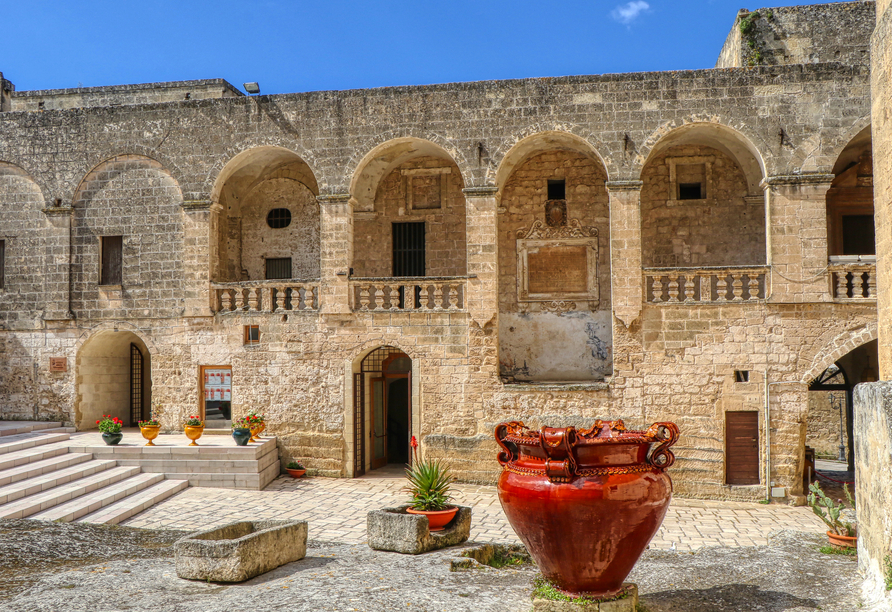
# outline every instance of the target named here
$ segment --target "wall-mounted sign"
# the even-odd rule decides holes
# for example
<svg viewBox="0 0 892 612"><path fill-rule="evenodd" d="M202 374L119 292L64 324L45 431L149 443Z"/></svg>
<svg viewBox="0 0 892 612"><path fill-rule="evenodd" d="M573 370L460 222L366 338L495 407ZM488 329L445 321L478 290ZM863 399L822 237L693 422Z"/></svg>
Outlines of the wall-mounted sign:
<svg viewBox="0 0 892 612"><path fill-rule="evenodd" d="M227 368L206 368L204 371L204 392L206 401L231 401L231 369Z"/></svg>
<svg viewBox="0 0 892 612"><path fill-rule="evenodd" d="M67 358L63 357L50 357L50 372L67 372Z"/></svg>

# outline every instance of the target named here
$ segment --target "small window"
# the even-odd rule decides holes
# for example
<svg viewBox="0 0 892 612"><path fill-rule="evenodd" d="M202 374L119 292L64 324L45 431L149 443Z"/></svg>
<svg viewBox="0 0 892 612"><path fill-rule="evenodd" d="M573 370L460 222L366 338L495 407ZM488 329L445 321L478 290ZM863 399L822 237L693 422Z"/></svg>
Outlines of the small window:
<svg viewBox="0 0 892 612"><path fill-rule="evenodd" d="M244 325L244 345L257 345L260 343L259 334L259 325Z"/></svg>
<svg viewBox="0 0 892 612"><path fill-rule="evenodd" d="M0 289L5 289L5 240L0 240Z"/></svg>
<svg viewBox="0 0 892 612"><path fill-rule="evenodd" d="M843 246L843 255L876 255L874 215L842 215L842 222Z"/></svg>
<svg viewBox="0 0 892 612"><path fill-rule="evenodd" d="M266 261L266 279L292 279L292 262L291 258L268 258Z"/></svg>
<svg viewBox="0 0 892 612"><path fill-rule="evenodd" d="M749 382L749 371L735 371L734 374L735 378L735 382L742 383Z"/></svg>
<svg viewBox="0 0 892 612"><path fill-rule="evenodd" d="M102 236L100 245L101 256L100 285L118 286L122 285L122 252L123 236Z"/></svg>
<svg viewBox="0 0 892 612"><path fill-rule="evenodd" d="M547 200L562 200L566 199L566 188L564 179L554 179L548 180L547 187Z"/></svg>
<svg viewBox="0 0 892 612"><path fill-rule="evenodd" d="M392 223L392 252L393 264L392 268L394 277L425 277L425 223L407 222L405 223Z"/></svg>
<svg viewBox="0 0 892 612"><path fill-rule="evenodd" d="M287 228L291 223L292 217L290 210L286 208L277 208L270 211L267 216L267 223L270 228L277 229Z"/></svg>
<svg viewBox="0 0 892 612"><path fill-rule="evenodd" d="M691 200L702 199L702 183L681 183L679 186L679 200Z"/></svg>

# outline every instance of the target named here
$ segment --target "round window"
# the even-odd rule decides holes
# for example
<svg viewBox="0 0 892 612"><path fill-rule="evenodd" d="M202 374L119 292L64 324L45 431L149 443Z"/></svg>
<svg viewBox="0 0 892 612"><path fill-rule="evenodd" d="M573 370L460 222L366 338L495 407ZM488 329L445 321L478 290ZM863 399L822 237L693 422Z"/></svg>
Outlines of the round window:
<svg viewBox="0 0 892 612"><path fill-rule="evenodd" d="M270 227L276 229L284 228L289 226L291 222L291 213L289 209L285 208L277 208L270 211L267 216L267 222Z"/></svg>

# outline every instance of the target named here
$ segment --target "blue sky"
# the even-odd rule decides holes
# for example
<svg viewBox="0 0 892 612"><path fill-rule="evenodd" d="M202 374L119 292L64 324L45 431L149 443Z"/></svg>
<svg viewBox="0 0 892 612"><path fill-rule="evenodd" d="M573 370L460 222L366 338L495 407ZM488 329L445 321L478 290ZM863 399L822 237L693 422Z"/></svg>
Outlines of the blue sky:
<svg viewBox="0 0 892 612"><path fill-rule="evenodd" d="M530 77L705 68L712 67L743 0L601 0L550 2L530 0L456 0L438 3L400 0L355 1L337 0L222 0L68 1L46 0L39 2L8 2L3 9L4 40L0 46L0 71L21 90L60 88L223 77L239 87L246 81L259 81L262 94ZM767 2L746 7L752 9L779 4Z"/></svg>

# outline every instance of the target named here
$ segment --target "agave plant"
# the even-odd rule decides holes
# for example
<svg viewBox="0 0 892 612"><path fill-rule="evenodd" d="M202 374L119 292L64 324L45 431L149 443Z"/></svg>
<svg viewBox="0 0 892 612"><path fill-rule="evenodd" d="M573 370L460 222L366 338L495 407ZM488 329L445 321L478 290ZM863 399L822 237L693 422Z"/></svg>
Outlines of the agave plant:
<svg viewBox="0 0 892 612"><path fill-rule="evenodd" d="M412 444L415 460L406 470L406 475L409 483L403 490L411 494L410 506L413 510L434 511L447 509L452 498L449 494L450 487L454 479L449 470L448 466L438 459L428 460L418 460L417 455L417 443L413 435Z"/></svg>
<svg viewBox="0 0 892 612"><path fill-rule="evenodd" d="M808 503L814 512L830 529L834 533L838 535L853 537L857 534L853 525L840 519L841 512L845 507L841 501L837 504L825 494L817 483L813 483L809 487L810 492L807 498ZM851 503L851 498L846 486L846 494Z"/></svg>

